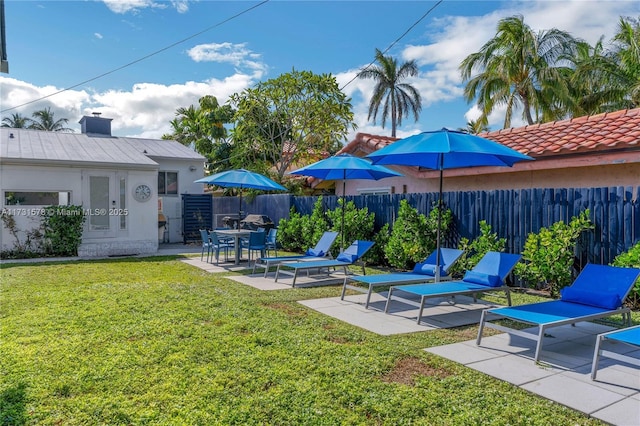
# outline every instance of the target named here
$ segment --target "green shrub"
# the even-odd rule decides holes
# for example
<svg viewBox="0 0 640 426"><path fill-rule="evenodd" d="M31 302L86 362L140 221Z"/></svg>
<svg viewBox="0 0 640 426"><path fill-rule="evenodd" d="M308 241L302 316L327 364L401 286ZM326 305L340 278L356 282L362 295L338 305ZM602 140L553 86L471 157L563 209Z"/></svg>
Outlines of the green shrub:
<svg viewBox="0 0 640 426"><path fill-rule="evenodd" d="M329 224L323 209L323 201L321 196L316 201L311 215L301 215L291 208L289 219L281 219L278 226L277 240L283 249L294 252L302 252L316 245L323 233L329 229Z"/></svg>
<svg viewBox="0 0 640 426"><path fill-rule="evenodd" d="M615 257L612 263L613 266L626 267L631 267L640 268L640 241L626 252L622 253ZM632 305L636 308L640 306L640 279L635 282L634 287L629 295L628 299Z"/></svg>
<svg viewBox="0 0 640 426"><path fill-rule="evenodd" d="M306 246L302 248L304 249L315 246L325 231L330 230L328 216L325 212L323 206L323 198L319 197L315 202L313 211L309 218L309 221L304 224L303 229L306 238L308 238Z"/></svg>
<svg viewBox="0 0 640 426"><path fill-rule="evenodd" d="M388 244L390 236L390 227L388 223L385 223L381 229L373 236L373 240L375 244L370 250L367 254L367 259L369 263L373 265L384 266L389 266L388 260L387 260L384 249Z"/></svg>
<svg viewBox="0 0 640 426"><path fill-rule="evenodd" d="M418 262L422 261L435 249L437 242L437 207L431 210L428 218L409 205L406 200L401 200L396 221L393 226L389 240L384 250L388 261L391 266L402 269L411 269ZM441 241L444 239L452 219L452 212L448 209L442 212L441 227Z"/></svg>
<svg viewBox="0 0 640 426"><path fill-rule="evenodd" d="M307 249L307 239L304 232L304 229L309 227L310 216L301 215L292 207L290 210L289 219L281 219L278 224L277 241L285 251L300 252Z"/></svg>
<svg viewBox="0 0 640 426"><path fill-rule="evenodd" d="M532 233L528 235L522 255L524 261L517 264L514 271L516 275L523 279L529 285L536 288L540 285L550 292L551 296L556 297L561 289L571 283L573 278L572 271L572 266L574 262L574 254L577 240L584 231L593 229L594 225L589 218L588 208L577 217L573 217L569 225L561 221L555 223L549 228L541 228L538 234Z"/></svg>
<svg viewBox="0 0 640 426"><path fill-rule="evenodd" d="M45 208L45 214L43 220L44 235L46 252L51 255L56 256L76 256L82 240L83 225L85 218L83 211L82 206L49 206Z"/></svg>
<svg viewBox="0 0 640 426"><path fill-rule="evenodd" d="M502 252L505 250L506 242L506 238L499 238L497 233L492 233L492 227L483 220L479 221L480 229L480 235L471 241L463 236L459 243L458 248L464 252L463 254L452 268L451 273L454 275L461 275L464 271L469 270L476 266L480 259L489 251Z"/></svg>
<svg viewBox="0 0 640 426"><path fill-rule="evenodd" d="M372 240L374 232L375 213L369 213L368 208L357 209L354 202L350 201L346 203L344 213L344 230L342 230L342 211L344 200L341 198L338 202L338 208L326 212L331 224L331 230L339 232L336 242L332 248L332 253L335 257L339 252L342 239L342 235L344 232L344 248L348 247L354 240ZM367 253L366 259L369 259L370 253Z"/></svg>

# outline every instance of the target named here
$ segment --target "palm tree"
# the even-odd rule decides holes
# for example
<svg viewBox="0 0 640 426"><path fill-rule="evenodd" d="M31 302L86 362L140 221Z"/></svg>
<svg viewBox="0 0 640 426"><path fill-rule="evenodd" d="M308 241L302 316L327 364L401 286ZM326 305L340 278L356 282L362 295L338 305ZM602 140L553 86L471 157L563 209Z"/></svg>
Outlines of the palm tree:
<svg viewBox="0 0 640 426"><path fill-rule="evenodd" d="M468 121L465 128L458 128L458 131L464 132L470 134L476 135L483 132L488 132L490 129L485 119L482 117L476 120L472 120Z"/></svg>
<svg viewBox="0 0 640 426"><path fill-rule="evenodd" d="M381 104L384 103L382 114L382 127L384 128L387 118L391 119L392 138L396 136L396 128L402 124L402 118L412 113L417 122L421 108L421 97L418 91L411 85L403 82L406 78L418 75L418 67L414 60L406 62L399 66L397 60L390 56L384 56L380 50L376 49L375 58L379 66L367 68L358 73L359 78L373 79L377 82L369 106L368 120L372 118L375 123Z"/></svg>
<svg viewBox="0 0 640 426"><path fill-rule="evenodd" d="M498 23L496 36L483 45L479 52L474 53L465 58L460 66L462 78L468 82L463 92L468 102L476 99L484 117L488 116L497 106L506 106L504 128L510 127L512 115L515 109L519 107L523 109L523 118L531 125L545 115L557 115L557 110L569 97L567 85L563 75L563 67L559 66L563 58L575 51L576 41L569 33L555 29L535 33L525 24L523 16L513 16L502 20ZM472 76L475 70L480 72Z"/></svg>
<svg viewBox="0 0 640 426"><path fill-rule="evenodd" d="M614 75L620 86L626 88L627 95L626 99L629 103L627 107L632 108L640 106L640 19L635 19L629 18L626 20L621 18L619 22L618 31L614 37L615 48L614 52L614 56L617 60L618 68Z"/></svg>
<svg viewBox="0 0 640 426"><path fill-rule="evenodd" d="M2 119L2 127L19 128L30 128L33 121L29 118L24 116L19 113L14 113L10 117L6 117Z"/></svg>
<svg viewBox="0 0 640 426"><path fill-rule="evenodd" d="M611 43L612 49L607 51L604 47L602 37L593 47L585 42L580 42L574 55L566 58L572 65L567 79L570 83L570 87L574 103L571 107L572 116L590 115L630 108L640 107L640 21L631 19L627 20L621 18L617 32Z"/></svg>
<svg viewBox="0 0 640 426"><path fill-rule="evenodd" d="M71 132L75 131L72 129L64 126L68 123L68 119L64 118L56 120L53 112L49 106L45 109L36 111L32 115L34 119L30 128L38 130L49 131Z"/></svg>

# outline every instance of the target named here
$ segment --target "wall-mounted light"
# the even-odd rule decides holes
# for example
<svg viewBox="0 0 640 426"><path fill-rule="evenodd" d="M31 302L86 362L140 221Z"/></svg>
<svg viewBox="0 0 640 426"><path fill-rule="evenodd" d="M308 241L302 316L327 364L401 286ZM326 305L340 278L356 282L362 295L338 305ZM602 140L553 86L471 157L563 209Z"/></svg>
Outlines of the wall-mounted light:
<svg viewBox="0 0 640 426"><path fill-rule="evenodd" d="M191 172L195 172L197 168L195 166L191 165L190 164L189 169Z"/></svg>

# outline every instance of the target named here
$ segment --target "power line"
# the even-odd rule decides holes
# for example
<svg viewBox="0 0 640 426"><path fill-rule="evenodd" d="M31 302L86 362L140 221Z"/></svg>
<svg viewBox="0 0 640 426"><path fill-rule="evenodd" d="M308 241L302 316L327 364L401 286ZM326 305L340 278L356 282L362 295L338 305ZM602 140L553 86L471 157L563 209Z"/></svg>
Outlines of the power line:
<svg viewBox="0 0 640 426"><path fill-rule="evenodd" d="M147 59L172 48L222 25L269 2L271 0L265 0L244 10L220 22L206 28L196 33L181 40L175 42L167 46L126 64L84 81L50 94L7 109L0 110L0 113L7 112L48 98L70 90L109 75Z"/></svg>
<svg viewBox="0 0 640 426"><path fill-rule="evenodd" d="M419 23L432 12L435 8L441 4L445 0L440 0L433 6L424 14L412 25L400 36L387 47L382 53L383 55L387 52L404 37ZM341 90L353 82L357 78L359 73L357 73L352 79L339 89ZM375 58L373 61L359 71L363 71L371 67L375 62Z"/></svg>

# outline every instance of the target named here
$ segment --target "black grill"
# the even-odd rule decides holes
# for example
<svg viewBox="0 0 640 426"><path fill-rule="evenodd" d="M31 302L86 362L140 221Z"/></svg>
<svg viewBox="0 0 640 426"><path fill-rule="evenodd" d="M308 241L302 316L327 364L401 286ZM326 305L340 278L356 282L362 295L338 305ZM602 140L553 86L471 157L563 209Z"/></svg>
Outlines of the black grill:
<svg viewBox="0 0 640 426"><path fill-rule="evenodd" d="M258 215L250 214L245 217L241 222L241 229L246 229L257 230L258 228L262 228L268 231L276 226L274 223L268 216L264 215Z"/></svg>

